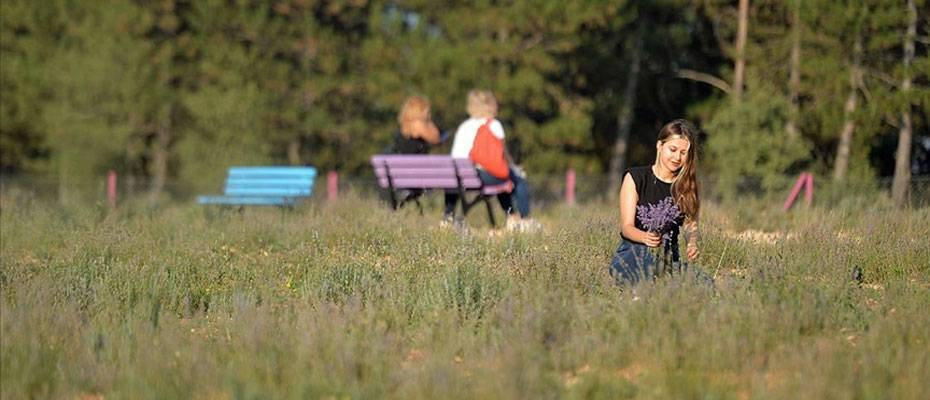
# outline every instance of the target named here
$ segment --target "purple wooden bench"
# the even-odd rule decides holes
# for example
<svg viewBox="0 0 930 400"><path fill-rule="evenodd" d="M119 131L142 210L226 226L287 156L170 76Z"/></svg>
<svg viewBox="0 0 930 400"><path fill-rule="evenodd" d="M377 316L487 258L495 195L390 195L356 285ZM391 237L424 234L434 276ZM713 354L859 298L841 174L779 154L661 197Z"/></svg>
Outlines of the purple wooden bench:
<svg viewBox="0 0 930 400"><path fill-rule="evenodd" d="M488 186L483 185L471 160L467 159L456 159L446 155L373 155L370 160L381 187L389 192L392 207L396 210L409 201L414 201L420 206L416 193L427 190L440 189L458 193L462 208L463 217L478 201L484 201L488 212L489 220L492 226L496 225L489 198L497 194L510 191L513 185L509 182L501 185ZM399 201L396 193L401 190L408 190L416 194ZM476 196L469 202L466 197L467 192L477 192Z"/></svg>

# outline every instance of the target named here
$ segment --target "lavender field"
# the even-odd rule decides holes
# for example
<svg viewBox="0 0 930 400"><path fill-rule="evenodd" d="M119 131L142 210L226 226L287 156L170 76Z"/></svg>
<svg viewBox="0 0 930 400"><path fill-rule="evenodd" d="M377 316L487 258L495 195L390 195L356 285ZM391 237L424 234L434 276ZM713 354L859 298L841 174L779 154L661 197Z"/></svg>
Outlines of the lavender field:
<svg viewBox="0 0 930 400"><path fill-rule="evenodd" d="M775 207L746 204L733 208L706 203L702 226L700 269L717 280L713 289L676 276L621 291L607 274L609 259L618 242L616 207L611 203L550 207L538 215L545 229L537 233L489 235L482 214L474 212L468 232L439 228L439 210L391 212L379 201L352 195L335 204L313 203L289 212L253 208L242 212L208 212L191 204L156 210L127 206L113 213L94 207L70 208L6 199L0 209L2 264L0 271L0 398L98 399L103 398L287 399L292 398L496 398L913 399L930 399L930 209L900 211L880 205L798 208L785 215Z"/></svg>

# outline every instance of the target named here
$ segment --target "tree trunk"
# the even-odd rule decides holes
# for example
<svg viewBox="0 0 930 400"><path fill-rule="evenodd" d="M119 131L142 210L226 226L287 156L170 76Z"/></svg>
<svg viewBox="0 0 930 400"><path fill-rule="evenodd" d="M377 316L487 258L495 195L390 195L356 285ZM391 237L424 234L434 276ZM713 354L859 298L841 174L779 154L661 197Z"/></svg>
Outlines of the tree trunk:
<svg viewBox="0 0 930 400"><path fill-rule="evenodd" d="M910 111L910 102L906 101L902 114L902 123L899 132L899 140L896 155L895 169L892 188L892 198L895 204L900 207L905 204L905 200L910 180L910 162L912 135L912 123ZM907 5L908 9L908 27L904 43L904 59L903 80L901 88L902 96L907 100L911 87L910 67L915 53L915 45L917 12L914 0L909 0Z"/></svg>
<svg viewBox="0 0 930 400"><path fill-rule="evenodd" d="M850 68L850 90L844 108L844 123L840 136L834 168L833 181L841 181L845 179L848 168L853 134L855 129L855 122L852 116L856 110L858 101L858 89L861 78L861 59L862 49L861 38L857 36L854 47L853 62Z"/></svg>
<svg viewBox="0 0 930 400"><path fill-rule="evenodd" d="M736 47L736 56L734 72L733 89L733 100L737 102L741 100L743 92L745 69L745 49L748 32L749 0L739 0L739 12L738 31L735 45Z"/></svg>
<svg viewBox="0 0 930 400"><path fill-rule="evenodd" d="M300 137L294 137L288 142L287 149L287 154L288 160L290 165L295 166L301 165L300 148Z"/></svg>
<svg viewBox="0 0 930 400"><path fill-rule="evenodd" d="M789 76L789 98L790 102L789 111L789 117L786 126L786 133L789 139L793 140L798 138L799 134L797 126L797 120L799 113L800 71L801 45L800 4L801 0L795 0L792 15L792 42L790 55Z"/></svg>
<svg viewBox="0 0 930 400"><path fill-rule="evenodd" d="M622 103L618 112L617 121L618 127L612 155L609 166L609 175L608 190L610 195L618 193L622 177L622 172L626 165L626 157L636 101L636 94L641 67L642 51L642 40L643 36L642 29L638 29L631 55L630 69L623 95Z"/></svg>
<svg viewBox="0 0 930 400"><path fill-rule="evenodd" d="M152 204L156 203L162 194L167 180L170 137L170 132L172 125L172 118L170 108L166 115L156 127L152 164L152 184L150 188L150 200Z"/></svg>

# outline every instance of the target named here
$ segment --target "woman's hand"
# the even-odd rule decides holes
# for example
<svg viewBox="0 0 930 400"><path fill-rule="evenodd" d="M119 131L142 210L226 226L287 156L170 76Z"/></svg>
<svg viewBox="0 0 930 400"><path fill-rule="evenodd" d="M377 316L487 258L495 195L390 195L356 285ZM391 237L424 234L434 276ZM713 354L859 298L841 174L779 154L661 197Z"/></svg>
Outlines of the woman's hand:
<svg viewBox="0 0 930 400"><path fill-rule="evenodd" d="M657 233L651 232L645 232L645 234L642 241L646 246L651 247L658 247L661 243L661 237Z"/></svg>
<svg viewBox="0 0 930 400"><path fill-rule="evenodd" d="M700 254L697 247L696 243L692 241L687 244L687 256L690 262L691 261L695 261Z"/></svg>
<svg viewBox="0 0 930 400"><path fill-rule="evenodd" d="M688 260L693 262L699 257L700 253L697 247L697 237L698 225L696 220L687 220L683 227L684 238L687 243L686 250Z"/></svg>
<svg viewBox="0 0 930 400"><path fill-rule="evenodd" d="M410 137L415 139L418 138L423 140L432 145L436 145L440 143L440 134L438 128L432 121L428 115L423 118L412 121L411 128Z"/></svg>

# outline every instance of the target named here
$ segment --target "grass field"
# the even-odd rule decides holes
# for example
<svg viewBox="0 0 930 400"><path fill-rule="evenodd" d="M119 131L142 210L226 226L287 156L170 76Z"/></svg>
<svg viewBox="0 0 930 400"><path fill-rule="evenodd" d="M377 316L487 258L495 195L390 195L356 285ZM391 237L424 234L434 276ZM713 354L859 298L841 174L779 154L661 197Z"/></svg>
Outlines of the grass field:
<svg viewBox="0 0 930 400"><path fill-rule="evenodd" d="M469 233L439 228L437 211L392 213L380 202L349 196L335 205L312 204L289 213L252 208L243 213L210 213L189 204L154 211L128 206L113 214L99 208L64 208L6 199L0 209L2 264L0 271L1 398L186 398L209 399L320 398L621 398L928 399L930 391L930 211L856 207L798 209L785 216L775 205L704 206L701 269L717 278L715 290L673 277L621 292L610 279L606 266L619 241L615 207L611 203L549 208L538 215L546 230L539 233L489 236L480 210L475 211ZM854 266L861 267L865 279L860 285L851 277Z"/></svg>

